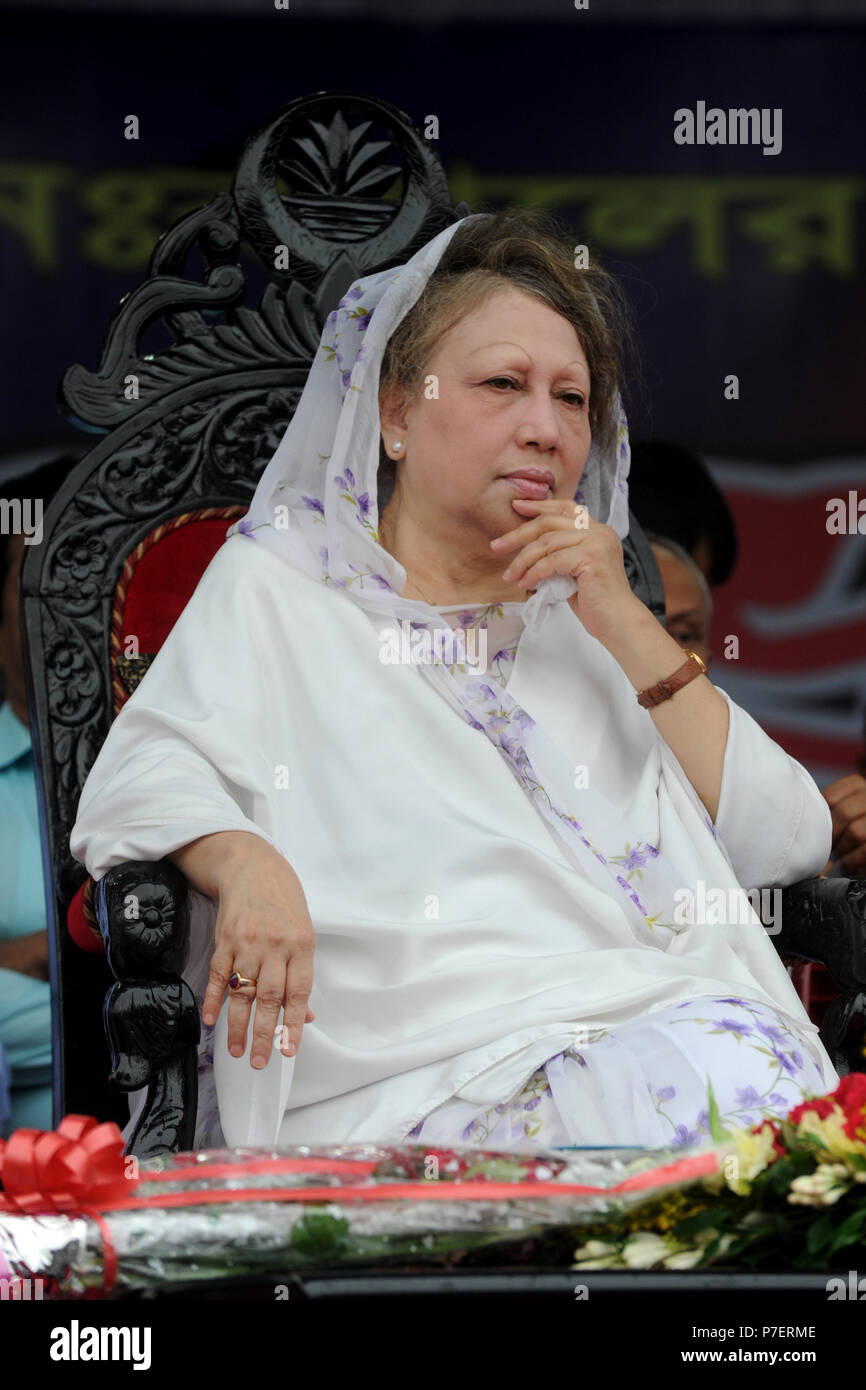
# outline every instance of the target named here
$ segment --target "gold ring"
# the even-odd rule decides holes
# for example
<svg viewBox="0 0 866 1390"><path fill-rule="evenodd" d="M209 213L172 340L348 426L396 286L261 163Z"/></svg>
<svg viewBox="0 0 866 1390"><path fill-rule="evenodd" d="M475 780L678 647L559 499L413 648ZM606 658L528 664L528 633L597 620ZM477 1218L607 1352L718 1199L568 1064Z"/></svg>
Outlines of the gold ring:
<svg viewBox="0 0 866 1390"><path fill-rule="evenodd" d="M255 991L257 981L241 975L236 971L231 974L229 981L229 988L234 991L247 987L252 987Z"/></svg>

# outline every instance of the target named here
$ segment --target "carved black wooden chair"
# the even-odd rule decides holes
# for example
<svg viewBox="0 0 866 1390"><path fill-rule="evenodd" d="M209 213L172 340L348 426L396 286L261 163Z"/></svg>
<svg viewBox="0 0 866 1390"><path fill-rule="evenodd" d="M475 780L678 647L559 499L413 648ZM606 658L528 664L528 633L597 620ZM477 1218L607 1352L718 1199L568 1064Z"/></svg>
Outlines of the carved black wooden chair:
<svg viewBox="0 0 866 1390"><path fill-rule="evenodd" d="M147 1101L128 1148L141 1156L193 1146L199 1013L183 976L188 950L187 884L173 862L122 864L93 886L68 848L81 788L112 721L146 669L233 520L243 512L296 407L325 319L354 279L405 260L444 227L472 210L465 203L452 208L440 159L403 112L377 99L354 93L320 93L292 102L248 141L230 190L180 219L155 245L146 281L125 297L110 324L98 370L71 367L59 393L67 417L103 436L73 471L45 515L43 545L28 548L22 576L22 618L33 741L41 779L41 809L54 997L55 1121L70 1111L127 1121L123 1093L148 1085ZM823 1024L823 1039L840 1072L866 1067L862 1048L866 1001L866 880L814 881L785 890L782 934L773 938L781 954L826 963L841 991ZM652 553L636 522L624 548L634 591L663 619L664 593ZM151 325L163 323L174 340L161 351L141 354L140 341ZM258 278L264 286L255 307L243 304ZM189 257L203 257L204 274L187 271ZM275 252L288 249L288 270ZM130 894L140 906L130 921Z"/></svg>

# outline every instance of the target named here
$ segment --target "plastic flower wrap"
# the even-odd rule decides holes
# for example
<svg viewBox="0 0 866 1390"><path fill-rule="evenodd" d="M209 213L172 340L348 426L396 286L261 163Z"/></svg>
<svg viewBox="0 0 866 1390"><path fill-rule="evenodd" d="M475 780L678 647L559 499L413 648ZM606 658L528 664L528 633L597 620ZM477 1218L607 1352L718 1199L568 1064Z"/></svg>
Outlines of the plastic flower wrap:
<svg viewBox="0 0 866 1390"><path fill-rule="evenodd" d="M469 1148L437 1149L424 1146L296 1146L279 1150L225 1149L166 1156L139 1163L123 1154L123 1141L115 1126L68 1116L56 1134L19 1131L0 1152L0 1277L43 1280L49 1297L109 1296L175 1284L198 1285L215 1279L272 1278L276 1284L291 1272L324 1269L376 1269L491 1264L501 1267L532 1263L568 1267L576 1227L645 1200L647 1195L711 1171L713 1155L682 1150L541 1150L493 1152Z"/></svg>

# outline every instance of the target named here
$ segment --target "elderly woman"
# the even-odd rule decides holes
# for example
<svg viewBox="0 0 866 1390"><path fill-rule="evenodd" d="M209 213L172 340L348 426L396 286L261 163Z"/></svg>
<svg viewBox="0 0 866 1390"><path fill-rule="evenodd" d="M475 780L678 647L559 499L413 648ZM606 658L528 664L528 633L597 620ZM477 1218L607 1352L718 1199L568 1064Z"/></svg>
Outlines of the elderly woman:
<svg viewBox="0 0 866 1390"><path fill-rule="evenodd" d="M617 385L620 334L610 282L600 269L577 270L557 234L536 218L516 212L468 216L444 230L404 264L357 280L328 319L296 414L260 481L247 516L231 529L149 671L114 723L85 786L70 843L94 879L125 859L171 857L190 881L194 944L187 976L203 1007L197 1144L387 1141L522 1145L698 1143L707 1138L710 1085L725 1121L754 1122L836 1086L836 1074L744 889L791 883L820 870L830 847L830 814L808 774L707 678L632 592L623 565L629 447Z"/></svg>

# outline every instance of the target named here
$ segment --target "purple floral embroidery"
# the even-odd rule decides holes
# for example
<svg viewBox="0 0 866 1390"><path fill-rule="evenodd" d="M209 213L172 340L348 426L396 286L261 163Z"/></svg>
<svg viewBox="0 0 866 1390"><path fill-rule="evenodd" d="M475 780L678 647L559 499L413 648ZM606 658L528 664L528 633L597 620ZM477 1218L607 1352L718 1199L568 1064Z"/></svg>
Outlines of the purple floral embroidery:
<svg viewBox="0 0 866 1390"><path fill-rule="evenodd" d="M758 1021L756 1025L759 1032L772 1041L778 1044L784 1040L784 1035L781 1029L776 1026Z"/></svg>
<svg viewBox="0 0 866 1390"><path fill-rule="evenodd" d="M631 887L627 880L618 874L616 881L622 886L645 918L648 916L647 911L641 902L637 894Z"/></svg>
<svg viewBox="0 0 866 1390"><path fill-rule="evenodd" d="M319 514L324 518L324 507L323 503L320 499L304 496L302 494L302 500L308 510L312 511Z"/></svg>
<svg viewBox="0 0 866 1390"><path fill-rule="evenodd" d="M666 1086L656 1092L657 1099L664 1102L668 1101L674 1098L676 1094L676 1090L674 1086Z"/></svg>
<svg viewBox="0 0 866 1390"><path fill-rule="evenodd" d="M237 526L237 532L242 535L254 540L256 539L253 533L253 529L246 516L238 521Z"/></svg>
<svg viewBox="0 0 866 1390"><path fill-rule="evenodd" d="M357 494L354 473L347 467L342 474L335 475L334 484L341 489L341 497L345 500L351 502L356 509L356 516L359 522L376 538L376 534L373 527L367 519L371 509L371 503L368 493Z"/></svg>
<svg viewBox="0 0 866 1390"><path fill-rule="evenodd" d="M739 1106L754 1106L759 1104L760 1100L758 1093L754 1087L750 1085L745 1087L740 1088L735 1091L735 1098Z"/></svg>
<svg viewBox="0 0 866 1390"><path fill-rule="evenodd" d="M744 1035L752 1032L752 1026L741 1022L735 1019L726 1018L718 1020L717 1027L714 1031L725 1031L740 1035Z"/></svg>
<svg viewBox="0 0 866 1390"><path fill-rule="evenodd" d="M796 1072L798 1068L794 1065L787 1055L783 1053L777 1048L771 1048L772 1054L777 1060L788 1075L793 1076Z"/></svg>
<svg viewBox="0 0 866 1390"><path fill-rule="evenodd" d="M614 862L621 863L623 870L630 874L643 868L651 856L649 850L653 850L653 857L657 857L658 851L648 845L644 845L642 852L639 844L633 848L626 846L627 854L620 856L614 856Z"/></svg>

